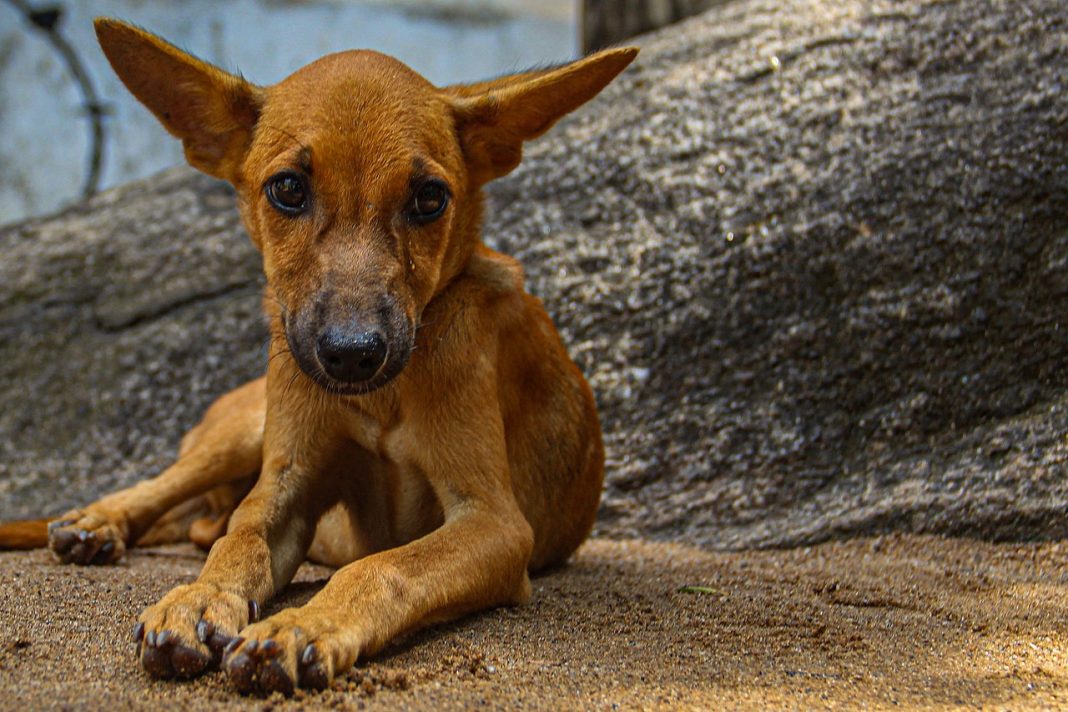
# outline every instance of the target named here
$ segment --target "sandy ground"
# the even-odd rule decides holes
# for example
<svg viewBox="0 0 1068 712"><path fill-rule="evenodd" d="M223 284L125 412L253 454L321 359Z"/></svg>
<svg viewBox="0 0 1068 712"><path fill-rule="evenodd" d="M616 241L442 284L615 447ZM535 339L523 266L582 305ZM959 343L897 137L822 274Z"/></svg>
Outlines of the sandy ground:
<svg viewBox="0 0 1068 712"><path fill-rule="evenodd" d="M81 708L285 709L290 708L390 709L505 708L511 709L758 708L1057 708L1068 704L1068 544L995 545L963 540L902 536L767 552L711 553L676 544L599 540L589 542L568 567L534 579L535 599L524 607L495 610L410 635L335 683L333 691L293 698L243 698L230 691L218 672L188 684L149 681L136 664L130 632L139 609L196 574L203 556L186 545L135 552L117 567L85 569L56 565L45 551L0 554L0 709ZM272 610L306 600L330 571L306 565ZM681 592L684 586L701 586L700 592Z"/></svg>

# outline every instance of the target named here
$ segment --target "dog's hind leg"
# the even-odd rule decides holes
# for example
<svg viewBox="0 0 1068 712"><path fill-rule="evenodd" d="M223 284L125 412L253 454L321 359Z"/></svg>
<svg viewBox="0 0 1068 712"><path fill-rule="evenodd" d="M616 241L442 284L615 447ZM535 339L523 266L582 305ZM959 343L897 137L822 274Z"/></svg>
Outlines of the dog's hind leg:
<svg viewBox="0 0 1068 712"><path fill-rule="evenodd" d="M265 384L262 378L235 389L218 399L208 410L203 419L183 440L177 461L157 477L107 496L85 507L73 510L53 521L48 528L48 544L60 561L81 564L105 564L118 560L128 546L138 543L161 543L192 538L208 544L224 530L229 513L250 486L260 468L266 401Z"/></svg>
<svg viewBox="0 0 1068 712"><path fill-rule="evenodd" d="M158 519L134 544L138 547L148 547L171 543L190 541L206 552L215 541L225 533L231 513L251 488L255 480L255 476L246 476L219 486L204 494L180 503Z"/></svg>

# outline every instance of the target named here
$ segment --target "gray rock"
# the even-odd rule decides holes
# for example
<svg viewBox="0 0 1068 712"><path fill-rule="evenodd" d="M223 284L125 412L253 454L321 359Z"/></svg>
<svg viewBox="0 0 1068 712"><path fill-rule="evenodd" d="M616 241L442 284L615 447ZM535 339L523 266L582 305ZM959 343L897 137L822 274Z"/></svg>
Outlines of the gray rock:
<svg viewBox="0 0 1068 712"><path fill-rule="evenodd" d="M609 452L608 482L598 532L676 538L714 547L783 546L860 533L903 530L1002 538L1062 537L1067 533L1068 327L1068 23L1060 0L909 0L891 1L739 0L645 39L639 62L598 100L531 147L520 170L491 189L487 241L520 258L599 397ZM226 189L184 169L109 193L60 215L0 230L0 517L51 513L157 471L172 457L178 438L216 395L263 369L265 332L258 310L258 261L237 223Z"/></svg>

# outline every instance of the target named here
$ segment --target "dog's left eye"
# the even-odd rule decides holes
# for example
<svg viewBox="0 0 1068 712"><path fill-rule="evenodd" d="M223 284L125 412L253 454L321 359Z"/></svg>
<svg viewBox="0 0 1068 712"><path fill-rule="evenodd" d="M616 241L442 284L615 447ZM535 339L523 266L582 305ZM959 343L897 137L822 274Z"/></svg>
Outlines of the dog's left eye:
<svg viewBox="0 0 1068 712"><path fill-rule="evenodd" d="M296 215L304 212L307 204L307 190L303 178L298 174L287 171L272 176L265 185L265 193L270 203L278 210L288 215Z"/></svg>
<svg viewBox="0 0 1068 712"><path fill-rule="evenodd" d="M412 218L418 222L423 223L429 222L441 216L444 212L449 200L449 194L445 185L439 181L431 180L421 185L414 194L409 209Z"/></svg>

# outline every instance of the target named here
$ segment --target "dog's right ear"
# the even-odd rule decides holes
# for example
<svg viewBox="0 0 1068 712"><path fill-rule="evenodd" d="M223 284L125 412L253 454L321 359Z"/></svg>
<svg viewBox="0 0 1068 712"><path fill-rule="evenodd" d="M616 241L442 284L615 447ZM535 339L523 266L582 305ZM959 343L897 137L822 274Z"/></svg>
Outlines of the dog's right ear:
<svg viewBox="0 0 1068 712"><path fill-rule="evenodd" d="M169 132L182 140L188 162L205 173L236 183L240 182L240 173L263 102L263 91L241 78L229 74L180 50L158 37L126 23L108 18L96 18L94 25L99 43L117 75L136 98L151 110Z"/></svg>
<svg viewBox="0 0 1068 712"><path fill-rule="evenodd" d="M634 46L603 50L569 64L545 70L535 70L472 85L448 87L445 91L451 98L460 140L471 174L479 184L508 174L521 160L523 142L545 133L562 117L596 96L607 84L632 62L639 51Z"/></svg>

